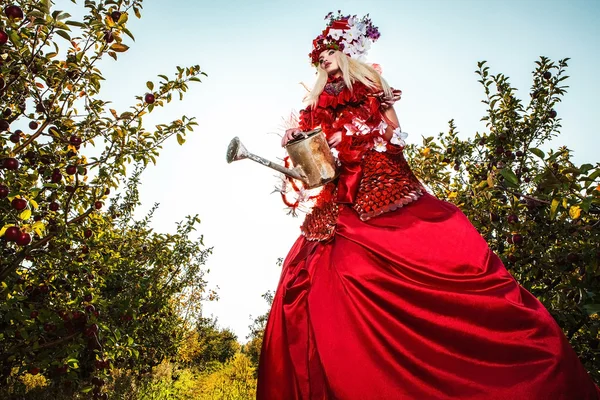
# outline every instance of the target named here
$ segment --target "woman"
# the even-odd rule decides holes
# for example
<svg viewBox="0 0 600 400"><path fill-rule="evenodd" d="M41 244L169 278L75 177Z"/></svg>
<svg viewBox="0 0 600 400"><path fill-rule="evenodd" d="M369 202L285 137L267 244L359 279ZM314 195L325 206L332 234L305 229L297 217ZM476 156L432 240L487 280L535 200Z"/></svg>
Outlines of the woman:
<svg viewBox="0 0 600 400"><path fill-rule="evenodd" d="M308 98L309 106L302 111L298 128L288 130L282 141L284 145L299 132L321 127L331 146L336 148L341 166L340 178L324 187L302 226L302 235L294 244L285 261L264 335L258 378L258 399L372 399L583 400L600 399L599 392L554 320L538 300L517 283L460 209L427 193L410 170L402 154L405 135L401 130L392 103L399 98L373 67L354 59L363 55L379 34L369 20L330 15L329 27L313 42L312 60L318 71L317 83Z"/></svg>

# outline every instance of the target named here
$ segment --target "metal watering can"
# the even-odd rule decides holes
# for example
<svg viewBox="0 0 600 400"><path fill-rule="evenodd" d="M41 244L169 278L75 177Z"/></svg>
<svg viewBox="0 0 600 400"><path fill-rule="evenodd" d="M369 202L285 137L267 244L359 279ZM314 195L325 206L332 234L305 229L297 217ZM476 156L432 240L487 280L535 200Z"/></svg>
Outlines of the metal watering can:
<svg viewBox="0 0 600 400"><path fill-rule="evenodd" d="M285 147L294 167L293 169L286 168L278 164L256 155L249 152L247 150L238 137L233 138L228 146L226 158L228 163L247 158L284 174L294 179L301 180L305 189L311 189L324 185L337 177L338 173L336 161L332 154L324 134L320 128L311 131L303 132L301 136L288 142Z"/></svg>

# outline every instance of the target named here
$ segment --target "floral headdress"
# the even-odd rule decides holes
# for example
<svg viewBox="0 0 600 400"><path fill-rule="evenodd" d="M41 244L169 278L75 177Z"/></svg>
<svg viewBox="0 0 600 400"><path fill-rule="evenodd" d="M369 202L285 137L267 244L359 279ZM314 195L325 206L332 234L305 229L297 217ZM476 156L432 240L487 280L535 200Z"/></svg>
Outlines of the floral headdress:
<svg viewBox="0 0 600 400"><path fill-rule="evenodd" d="M376 41L380 36L378 28L374 26L368 14L361 19L354 15L343 16L340 9L335 17L331 11L324 19L329 20L327 28L318 37L313 40L313 50L309 55L313 64L317 66L319 62L319 56L324 50L331 49L339 50L352 58L363 59L366 55L372 43Z"/></svg>

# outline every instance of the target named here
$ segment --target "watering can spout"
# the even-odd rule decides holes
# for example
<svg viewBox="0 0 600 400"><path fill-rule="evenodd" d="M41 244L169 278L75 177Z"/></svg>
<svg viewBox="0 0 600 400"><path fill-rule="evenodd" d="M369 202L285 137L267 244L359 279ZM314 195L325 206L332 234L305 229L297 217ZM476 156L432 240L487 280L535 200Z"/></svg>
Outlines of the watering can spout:
<svg viewBox="0 0 600 400"><path fill-rule="evenodd" d="M304 188L309 189L315 188L323 185L335 179L338 174L336 161L332 154L324 134L320 128L311 131L302 133L302 136L291 141L286 145L286 149L295 168L289 169L247 151L247 150L238 137L234 137L228 146L226 159L228 163L247 158L280 172L291 178L302 181Z"/></svg>
<svg viewBox="0 0 600 400"><path fill-rule="evenodd" d="M238 137L234 137L228 146L226 158L228 163L244 159L250 159L258 163L278 171L291 178L300 180L304 182L306 181L306 177L296 168L292 169L287 168L261 157L247 151L245 147Z"/></svg>

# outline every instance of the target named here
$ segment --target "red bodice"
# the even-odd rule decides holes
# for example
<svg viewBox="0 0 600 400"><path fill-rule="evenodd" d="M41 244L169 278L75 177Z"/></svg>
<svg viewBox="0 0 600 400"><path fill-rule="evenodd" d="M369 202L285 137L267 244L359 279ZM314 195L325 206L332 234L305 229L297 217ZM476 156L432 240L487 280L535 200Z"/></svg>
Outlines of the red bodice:
<svg viewBox="0 0 600 400"><path fill-rule="evenodd" d="M340 174L335 182L324 187L313 208L306 217L301 229L303 234L310 240L327 240L333 236L340 203L353 207L363 221L386 212L394 210L416 199L423 193L424 189L412 172L403 156L402 147L388 142L383 139L386 127L379 97L375 95L373 90L360 82L354 82L351 90L345 86L341 78L328 80L316 106L310 106L300 112L300 129L306 132L319 126L328 138L338 131L342 131L342 141L336 148L340 165Z"/></svg>

